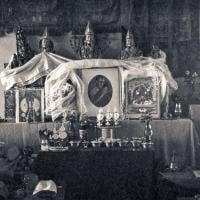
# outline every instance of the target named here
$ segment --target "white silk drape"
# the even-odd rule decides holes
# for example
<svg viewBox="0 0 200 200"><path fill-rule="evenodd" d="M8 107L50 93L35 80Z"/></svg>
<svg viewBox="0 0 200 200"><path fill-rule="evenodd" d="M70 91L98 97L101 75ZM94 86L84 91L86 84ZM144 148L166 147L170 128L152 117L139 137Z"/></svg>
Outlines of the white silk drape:
<svg viewBox="0 0 200 200"><path fill-rule="evenodd" d="M161 101L165 97L168 86L172 90L176 90L178 87L176 82L173 78L166 64L164 59L154 59L147 57L141 57L133 59L127 60L103 59L88 59L68 62L60 65L48 75L45 84L46 100L50 103L45 110L52 115L52 119L54 120L68 110L68 107L58 106L59 105L63 105L63 102L75 94L70 94L66 97L59 96L56 100L56 103L53 99L55 93L63 87L63 83L71 79L73 85L76 85L77 93L77 110L82 113L86 113L86 107L83 96L84 96L84 84L76 72L78 70L82 69L86 69L102 68L103 71L106 68L115 67L119 69L122 79L121 85L122 91L121 97L122 101L121 109L123 113L123 108L125 97L124 86L124 82L129 79L143 77L154 77L158 81L161 86Z"/></svg>

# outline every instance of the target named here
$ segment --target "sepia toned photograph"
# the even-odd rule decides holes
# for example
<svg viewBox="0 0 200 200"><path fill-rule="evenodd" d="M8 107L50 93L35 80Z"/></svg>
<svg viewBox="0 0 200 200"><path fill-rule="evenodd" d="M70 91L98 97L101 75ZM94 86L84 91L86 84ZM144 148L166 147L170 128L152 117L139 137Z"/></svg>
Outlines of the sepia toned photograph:
<svg viewBox="0 0 200 200"><path fill-rule="evenodd" d="M200 0L0 0L0 189L0 200L200 200Z"/></svg>

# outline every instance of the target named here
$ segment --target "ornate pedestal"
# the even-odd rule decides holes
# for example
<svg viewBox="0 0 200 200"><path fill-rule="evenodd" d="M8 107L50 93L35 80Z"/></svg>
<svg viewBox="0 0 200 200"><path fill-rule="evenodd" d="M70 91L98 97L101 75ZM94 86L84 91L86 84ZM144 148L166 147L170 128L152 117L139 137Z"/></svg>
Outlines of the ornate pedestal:
<svg viewBox="0 0 200 200"><path fill-rule="evenodd" d="M106 126L108 127L104 126L100 127L97 126L97 128L100 132L100 136L101 136L103 140L110 139L111 139L111 140L116 138L116 133L118 129L119 128L122 126Z"/></svg>

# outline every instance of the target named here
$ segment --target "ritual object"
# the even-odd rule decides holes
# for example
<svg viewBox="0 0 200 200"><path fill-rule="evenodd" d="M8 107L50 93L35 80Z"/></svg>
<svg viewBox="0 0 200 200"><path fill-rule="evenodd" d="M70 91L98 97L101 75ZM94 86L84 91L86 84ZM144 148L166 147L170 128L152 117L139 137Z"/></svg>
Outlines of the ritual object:
<svg viewBox="0 0 200 200"><path fill-rule="evenodd" d="M79 135L81 140L83 140L87 139L87 130L89 127L90 126L89 121L87 115L81 115L80 118L79 124L80 122L79 131Z"/></svg>
<svg viewBox="0 0 200 200"><path fill-rule="evenodd" d="M13 55L9 63L6 68L8 69L12 69L23 65L28 61L34 56L34 51L32 50L27 42L26 38L24 34L24 32L20 26L18 26L16 34L16 43L17 53L13 54Z"/></svg>
<svg viewBox="0 0 200 200"><path fill-rule="evenodd" d="M146 119L146 122L144 134L146 142L150 143L151 142L151 138L153 134L153 132L152 127L150 122L151 120L151 118L147 118L149 119Z"/></svg>
<svg viewBox="0 0 200 200"><path fill-rule="evenodd" d="M104 109L99 109L99 114L98 112L96 119L97 117L97 131L100 130L101 138L104 140L102 141L109 139L114 140L112 139L116 138L116 130L121 127L119 124L119 117L120 117L118 112L114 108L114 112L111 112L109 108L108 108L106 113L104 115L103 110Z"/></svg>
<svg viewBox="0 0 200 200"><path fill-rule="evenodd" d="M130 29L127 32L126 37L126 41L125 48L122 49L121 54L121 59L127 59L133 57L138 57L143 55L142 51L137 47L135 43L133 34Z"/></svg>
<svg viewBox="0 0 200 200"><path fill-rule="evenodd" d="M180 102L176 102L175 106L174 115L175 117L180 118L182 114L182 110L181 103Z"/></svg>
<svg viewBox="0 0 200 200"><path fill-rule="evenodd" d="M85 39L82 46L81 45L80 52L80 58L84 59L97 58L101 57L101 51L97 44L96 43L94 32L92 27L91 22L88 22L87 27L86 25L85 35Z"/></svg>
<svg viewBox="0 0 200 200"><path fill-rule="evenodd" d="M172 154L171 162L169 168L171 171L177 171L178 169L178 164L177 164L175 152L173 150L173 156Z"/></svg>
<svg viewBox="0 0 200 200"><path fill-rule="evenodd" d="M49 141L48 143L50 132L46 129L42 130L39 131L39 135L41 142L41 151L48 151L49 149Z"/></svg>
<svg viewBox="0 0 200 200"><path fill-rule="evenodd" d="M41 142L41 151L48 151L49 150L48 147L48 140L46 139L42 139Z"/></svg>
<svg viewBox="0 0 200 200"><path fill-rule="evenodd" d="M153 148L154 144L152 141L152 137L153 133L152 126L151 127L152 116L149 114L145 115L143 115L141 119L143 123L144 121L145 123L144 136L144 140L142 142L143 147L146 148Z"/></svg>
<svg viewBox="0 0 200 200"><path fill-rule="evenodd" d="M42 51L45 52L53 52L54 50L54 45L52 41L49 37L49 35L47 27L45 27L44 33L42 38L39 43L39 49L42 53Z"/></svg>
<svg viewBox="0 0 200 200"><path fill-rule="evenodd" d="M117 111L115 107L114 109L113 118L114 124L115 126L119 125L119 121L120 115Z"/></svg>
<svg viewBox="0 0 200 200"><path fill-rule="evenodd" d="M104 118L103 109L99 109L99 113L97 115L97 126L101 127L102 125L103 127Z"/></svg>
<svg viewBox="0 0 200 200"><path fill-rule="evenodd" d="M114 125L113 124L113 114L109 111L111 110L107 110L105 117L105 121L106 121L105 125L108 126Z"/></svg>
<svg viewBox="0 0 200 200"><path fill-rule="evenodd" d="M151 53L150 51L150 56L155 59L161 58L161 51L158 46L158 45L154 43L152 46Z"/></svg>
<svg viewBox="0 0 200 200"><path fill-rule="evenodd" d="M117 126L104 126L98 127L96 128L100 130L101 137L103 140L104 141L108 140L112 140L116 138L117 132L118 129L122 127L119 125Z"/></svg>

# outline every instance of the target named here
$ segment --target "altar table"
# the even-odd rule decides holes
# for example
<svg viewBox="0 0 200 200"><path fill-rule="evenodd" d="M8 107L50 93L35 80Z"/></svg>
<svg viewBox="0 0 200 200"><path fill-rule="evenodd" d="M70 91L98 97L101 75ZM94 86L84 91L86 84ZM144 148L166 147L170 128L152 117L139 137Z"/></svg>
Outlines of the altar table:
<svg viewBox="0 0 200 200"><path fill-rule="evenodd" d="M87 150L60 152L40 152L34 163L34 167L33 168L34 172L38 174L40 179L53 179L58 184L63 183L65 190L65 199L72 200L72 199L91 200L97 200L112 199L119 200L123 199L132 200L149 200L153 199L154 173L154 151L133 151L113 150L111 151L106 149L102 150L91 150L85 149Z"/></svg>
<svg viewBox="0 0 200 200"><path fill-rule="evenodd" d="M198 148L198 139L196 131L193 125L193 122L189 119L179 119L175 120L152 120L153 137L153 141L155 142L156 153L156 157L165 164L169 164L173 151L177 154L177 161L180 167L188 166L195 166L195 155ZM32 124L24 123L0 123L0 141L4 141L8 147L9 146L15 144L22 148L27 145L33 145L36 151L40 148L39 141L39 130L47 128L48 129L53 129L54 123L30 123ZM122 122L122 128L117 131L117 137L136 137L144 135L144 123L142 123L138 120L126 120ZM89 135L94 138L95 136L94 132Z"/></svg>

